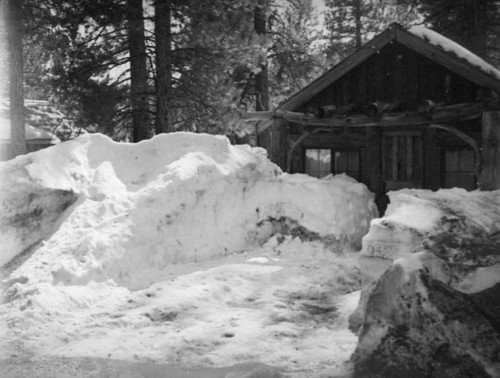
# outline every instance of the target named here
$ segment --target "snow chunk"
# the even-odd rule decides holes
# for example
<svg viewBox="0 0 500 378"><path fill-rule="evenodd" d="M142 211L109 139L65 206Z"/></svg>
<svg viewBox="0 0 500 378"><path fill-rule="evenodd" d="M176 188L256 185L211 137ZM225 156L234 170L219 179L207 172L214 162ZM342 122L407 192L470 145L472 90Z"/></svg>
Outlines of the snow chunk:
<svg viewBox="0 0 500 378"><path fill-rule="evenodd" d="M457 43L452 41L438 33L422 26L413 26L408 29L410 33L426 41L435 46L439 47L445 51L453 54L460 59L465 60L472 65L491 75L497 79L500 79L500 71L484 60Z"/></svg>

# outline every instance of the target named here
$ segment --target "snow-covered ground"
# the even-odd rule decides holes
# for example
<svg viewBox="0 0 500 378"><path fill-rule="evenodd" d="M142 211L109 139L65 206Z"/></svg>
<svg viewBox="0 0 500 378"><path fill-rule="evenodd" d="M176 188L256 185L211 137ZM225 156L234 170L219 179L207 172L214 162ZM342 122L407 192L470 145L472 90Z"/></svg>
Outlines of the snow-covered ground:
<svg viewBox="0 0 500 378"><path fill-rule="evenodd" d="M160 136L138 144L118 144L101 135L89 135L0 164L0 263L3 267L2 302L0 306L0 352L4 359L12 355L88 357L197 366L223 367L242 362L259 362L278 367L292 377L309 377L329 373L340 375L356 344L356 336L347 330L347 319L358 303L360 282L356 251L376 214L372 194L361 184L343 175L320 180L303 175L286 175L267 159L262 149L245 146L231 146L225 137L178 133Z"/></svg>

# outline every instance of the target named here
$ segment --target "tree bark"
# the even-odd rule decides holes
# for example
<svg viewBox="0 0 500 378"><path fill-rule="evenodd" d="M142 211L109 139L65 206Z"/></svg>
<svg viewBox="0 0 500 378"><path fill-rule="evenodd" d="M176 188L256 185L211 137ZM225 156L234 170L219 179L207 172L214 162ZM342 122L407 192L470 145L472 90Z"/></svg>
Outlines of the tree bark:
<svg viewBox="0 0 500 378"><path fill-rule="evenodd" d="M150 137L148 89L147 60L145 42L145 36L143 10L142 0L127 0L128 39L130 58L131 84L131 101L133 129L133 141L138 142Z"/></svg>
<svg viewBox="0 0 500 378"><path fill-rule="evenodd" d="M256 109L258 111L269 110L269 89L268 78L267 55L266 55L260 64L261 71L255 75ZM267 0L260 0L256 6L254 12L254 29L258 35L266 35L266 16Z"/></svg>
<svg viewBox="0 0 500 378"><path fill-rule="evenodd" d="M362 12L362 4L361 0L355 0L354 3L355 26L355 35L356 47L357 49L361 47L362 45L362 24L361 20Z"/></svg>
<svg viewBox="0 0 500 378"><path fill-rule="evenodd" d="M487 19L488 1L482 0L470 0L464 2L465 35L463 36L466 43L466 47L484 59L487 54L487 28L488 30Z"/></svg>
<svg viewBox="0 0 500 378"><path fill-rule="evenodd" d="M9 75L10 117L10 130L11 134L10 157L12 158L26 153L26 139L24 109L24 96L23 85L24 81L23 74L23 35L24 31L23 0L8 0L6 13L9 53Z"/></svg>
<svg viewBox="0 0 500 378"><path fill-rule="evenodd" d="M155 38L156 68L156 113L155 124L156 134L167 133L172 131L169 115L169 97L172 83L171 54L171 13L170 8L171 4L171 0L156 0L155 7Z"/></svg>

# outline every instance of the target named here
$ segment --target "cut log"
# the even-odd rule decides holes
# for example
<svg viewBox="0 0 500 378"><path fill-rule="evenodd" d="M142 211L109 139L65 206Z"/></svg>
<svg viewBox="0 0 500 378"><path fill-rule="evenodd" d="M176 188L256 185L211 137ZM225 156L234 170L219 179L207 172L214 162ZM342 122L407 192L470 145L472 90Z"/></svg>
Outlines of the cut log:
<svg viewBox="0 0 500 378"><path fill-rule="evenodd" d="M316 116L321 119L324 118L329 118L333 116L334 115L344 114L352 112L356 107L356 104L352 103L349 103L351 104L336 106L338 105L327 105L319 107L318 107L316 112L315 113Z"/></svg>
<svg viewBox="0 0 500 378"><path fill-rule="evenodd" d="M374 117L387 111L392 111L396 110L401 107L401 102L396 100L397 101L390 102L376 101L370 104L366 107L366 114L371 117Z"/></svg>

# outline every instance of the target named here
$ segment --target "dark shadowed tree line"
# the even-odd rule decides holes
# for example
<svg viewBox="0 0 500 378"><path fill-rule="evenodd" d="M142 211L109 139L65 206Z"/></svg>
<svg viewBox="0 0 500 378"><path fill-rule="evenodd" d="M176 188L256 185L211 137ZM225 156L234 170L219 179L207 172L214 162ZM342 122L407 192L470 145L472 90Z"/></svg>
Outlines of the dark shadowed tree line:
<svg viewBox="0 0 500 378"><path fill-rule="evenodd" d="M78 125L92 131L102 132L120 140L139 141L160 133L182 130L233 135L244 132L245 124L239 121L238 114L243 111L270 109L299 90L315 77L347 56L393 22L408 26L412 24L425 24L463 44L479 55L498 63L499 0L325 0L324 25L320 25L310 0L216 0L208 2L192 0L0 0L5 30L8 36L10 56L10 81L13 129L22 129L22 98L46 99L57 105ZM22 130L12 135L22 154Z"/></svg>

